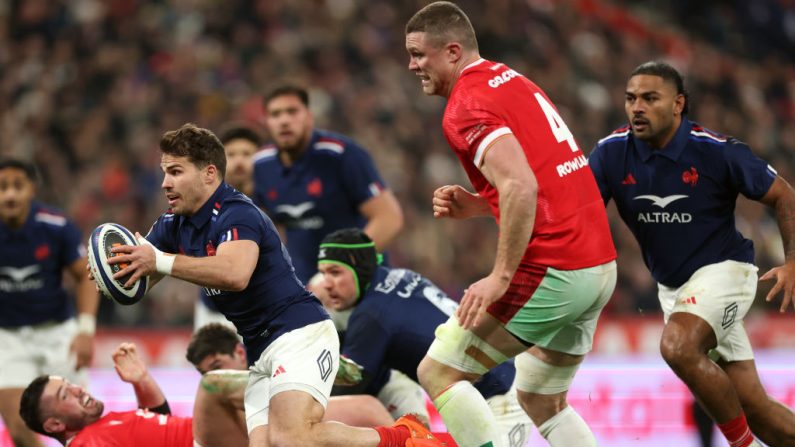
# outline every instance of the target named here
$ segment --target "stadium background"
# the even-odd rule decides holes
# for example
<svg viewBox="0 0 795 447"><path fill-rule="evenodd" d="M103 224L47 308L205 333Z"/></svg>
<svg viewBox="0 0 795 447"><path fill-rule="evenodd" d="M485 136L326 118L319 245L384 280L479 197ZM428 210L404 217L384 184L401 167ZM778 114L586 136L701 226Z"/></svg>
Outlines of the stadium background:
<svg viewBox="0 0 795 447"><path fill-rule="evenodd" d="M452 222L434 221L429 208L433 188L445 183L468 183L442 136L440 122L444 100L422 96L416 77L407 70L403 25L425 1L298 0L160 0L0 0L0 153L35 161L42 172L38 198L67 210L86 234L99 223L113 221L144 233L166 205L160 189L158 140L162 132L190 121L213 130L230 121L244 121L261 131L261 94L286 79L308 85L318 126L349 134L368 148L405 210L406 226L390 250L395 264L419 270L457 298L465 286L491 267L496 229L491 221ZM541 85L552 99L586 153L600 138L624 123L623 92L628 72L643 61L662 57L683 71L691 97L691 117L704 126L743 139L792 183L795 175L795 0L637 2L598 0L491 0L458 2L474 21L483 57L503 61ZM695 445L687 392L660 362L656 347L661 325L655 286L640 259L638 248L610 205L611 221L619 254L619 283L601 323L594 356L572 388L573 402L594 427L604 445ZM184 346L189 334L196 289L175 281L158 286L139 306L121 307L102 300L92 389L123 403L133 396L108 374L109 353L118 341L135 339L166 382L165 394L183 397L186 411L197 379L184 360ZM795 382L792 364L795 331L791 315L777 316L778 305L762 300L770 285L762 284L747 324L756 347L765 349L759 362L766 382L787 405L795 406ZM741 198L736 209L741 232L754 240L760 272L783 261L783 252L775 221L768 209Z"/></svg>

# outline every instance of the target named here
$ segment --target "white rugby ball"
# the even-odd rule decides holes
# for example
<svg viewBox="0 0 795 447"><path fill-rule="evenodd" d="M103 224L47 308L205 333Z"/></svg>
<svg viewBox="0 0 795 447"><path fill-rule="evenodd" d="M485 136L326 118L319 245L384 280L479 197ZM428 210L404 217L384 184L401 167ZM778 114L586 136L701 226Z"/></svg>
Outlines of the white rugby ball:
<svg viewBox="0 0 795 447"><path fill-rule="evenodd" d="M91 272L101 292L107 297L123 305L129 305L134 304L141 300L146 293L149 280L148 276L142 276L129 288L124 287L125 282L129 279L129 275L120 279L113 279L113 275L124 268L125 264L108 264L108 259L116 255L110 251L113 247L121 245L139 245L139 243L131 232L121 225L114 223L106 223L98 226L92 233L88 242L88 259Z"/></svg>

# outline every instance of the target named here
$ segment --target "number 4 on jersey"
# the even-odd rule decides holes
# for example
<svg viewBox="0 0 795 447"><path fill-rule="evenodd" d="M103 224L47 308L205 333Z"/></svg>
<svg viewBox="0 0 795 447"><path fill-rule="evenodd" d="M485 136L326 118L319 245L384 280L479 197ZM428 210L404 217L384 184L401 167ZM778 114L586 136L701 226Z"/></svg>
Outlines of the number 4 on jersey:
<svg viewBox="0 0 795 447"><path fill-rule="evenodd" d="M548 102L544 96L539 93L535 93L534 95L538 102L547 119L553 134L558 143L565 141L567 142L572 152L578 151L578 147L571 132L563 120L552 105Z"/></svg>

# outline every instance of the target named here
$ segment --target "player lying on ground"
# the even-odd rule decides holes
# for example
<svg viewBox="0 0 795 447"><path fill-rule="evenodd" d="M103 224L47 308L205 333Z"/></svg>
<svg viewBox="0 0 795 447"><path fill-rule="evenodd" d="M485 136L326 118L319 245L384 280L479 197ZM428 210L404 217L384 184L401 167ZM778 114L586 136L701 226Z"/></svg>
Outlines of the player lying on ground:
<svg viewBox="0 0 795 447"><path fill-rule="evenodd" d="M112 354L115 368L121 380L133 385L139 409L122 412L110 412L104 415L104 403L95 398L84 389L58 376L38 376L24 391L20 405L20 415L31 430L59 440L63 444L72 447L112 446L117 447L135 447L143 445L154 447L194 446L194 435L198 444L207 447L214 446L244 446L248 444L244 423L236 414L237 409L242 407L243 392L247 378L235 386L236 377L217 375L204 380L198 390L194 411L203 421L212 420L212 424L192 424L192 419L172 416L165 396L139 357L134 344L123 343ZM221 444L202 444L201 439L221 439L225 441Z"/></svg>

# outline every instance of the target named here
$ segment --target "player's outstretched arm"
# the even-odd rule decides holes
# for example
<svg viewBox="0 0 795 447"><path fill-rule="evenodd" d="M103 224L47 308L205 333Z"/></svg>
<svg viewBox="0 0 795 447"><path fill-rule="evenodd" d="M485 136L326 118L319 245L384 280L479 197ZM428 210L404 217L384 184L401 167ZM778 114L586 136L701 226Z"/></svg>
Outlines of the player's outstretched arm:
<svg viewBox="0 0 795 447"><path fill-rule="evenodd" d="M480 217L491 216L490 208L486 200L477 194L474 194L459 185L446 185L435 189L432 200L433 208L433 214L435 218L442 218L465 219L476 217Z"/></svg>
<svg viewBox="0 0 795 447"><path fill-rule="evenodd" d="M399 203L393 193L388 190L384 190L378 195L367 200L360 205L359 212L368 220L364 231L374 242L378 251L383 251L395 237L402 228L404 221L403 213Z"/></svg>
<svg viewBox="0 0 795 447"><path fill-rule="evenodd" d="M795 191L782 177L777 177L768 191L760 200L760 201L774 208L776 212L777 221L781 234L784 247L785 262L782 266L776 267L765 273L759 280L767 280L775 278L776 282L766 297L769 303L779 292L783 292L783 297L779 312L785 312L791 303L795 308Z"/></svg>
<svg viewBox="0 0 795 447"><path fill-rule="evenodd" d="M78 332L70 346L70 352L74 352L76 356L76 369L90 366L94 353L94 337L96 322L96 317L99 301L99 295L90 277L86 275L84 269L88 263L86 257L81 257L70 264L67 269L76 282L75 290L78 319Z"/></svg>
<svg viewBox="0 0 795 447"><path fill-rule="evenodd" d="M116 371L122 381L130 383L134 388L139 408L146 408L155 410L165 407L167 411L156 411L163 413L168 413L167 407L166 398L156 381L149 373L147 367L138 355L136 346L132 343L121 343L113 353L112 357Z"/></svg>

